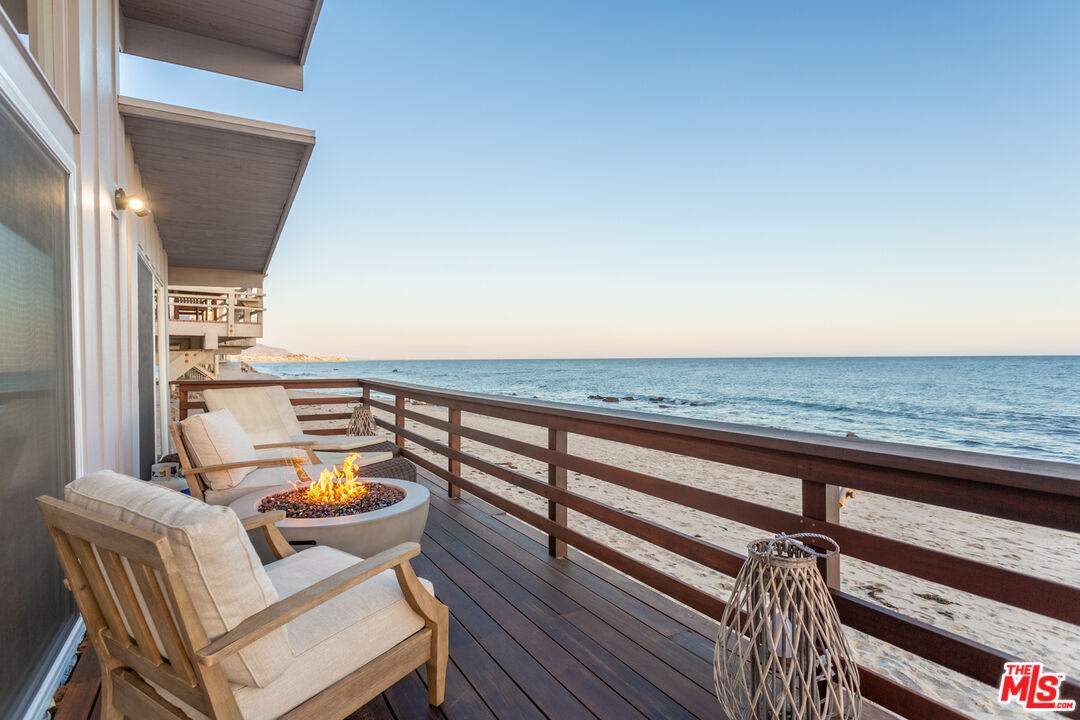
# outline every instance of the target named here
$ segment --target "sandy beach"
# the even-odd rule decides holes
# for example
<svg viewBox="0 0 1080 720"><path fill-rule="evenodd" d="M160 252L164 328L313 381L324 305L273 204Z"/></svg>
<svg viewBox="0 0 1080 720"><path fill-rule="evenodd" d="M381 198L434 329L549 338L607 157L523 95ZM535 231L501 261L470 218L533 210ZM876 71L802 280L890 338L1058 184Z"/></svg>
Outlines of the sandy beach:
<svg viewBox="0 0 1080 720"><path fill-rule="evenodd" d="M1042 661L1048 668L1074 677L1080 673L1080 660L1069 650L1080 645L1080 631L1073 626L851 558L841 558L842 590L939 628L1012 652L1023 659ZM1076 585L1080 575L1080 552L1046 552L1049 548L1073 548L1074 540L1066 533L859 491L842 509L843 524L953 553L964 552L983 562ZM801 509L799 480L573 434L567 439L570 453L796 513ZM998 706L994 689L850 629L847 635L860 662L978 718L1025 717L1017 705ZM567 483L570 490L744 555L747 542L769 536L767 532L570 472ZM567 522L575 529L704 590L726 599L732 587L733 579L570 510ZM539 445L546 445L546 429L463 412L464 425ZM546 478L546 464L462 438L463 451L538 478ZM535 512L546 513L547 500L464 466L463 476ZM446 434L408 419L406 428L444 443ZM413 409L444 419L445 409L419 404ZM307 406L306 413L340 412L341 406ZM442 464L443 457L411 444L423 454Z"/></svg>
<svg viewBox="0 0 1080 720"><path fill-rule="evenodd" d="M258 371L246 362L222 362L219 367L219 380L267 380L274 379L278 376Z"/></svg>

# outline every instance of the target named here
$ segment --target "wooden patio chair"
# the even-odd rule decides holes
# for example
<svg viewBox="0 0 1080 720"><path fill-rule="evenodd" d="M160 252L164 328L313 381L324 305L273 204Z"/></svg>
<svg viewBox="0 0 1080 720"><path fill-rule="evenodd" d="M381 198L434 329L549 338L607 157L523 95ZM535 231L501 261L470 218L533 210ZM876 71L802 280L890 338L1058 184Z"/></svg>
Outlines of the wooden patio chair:
<svg viewBox="0 0 1080 720"><path fill-rule="evenodd" d="M260 487L269 487L286 483L288 479L296 480L294 467L300 460L307 473L322 471L322 464L315 470L319 460L312 450L312 442L273 443L253 446L255 450L271 448L296 448L293 457L263 458L199 465L185 439L181 423L174 422L170 424L170 434L180 462L181 472L187 482L191 496L212 504L228 504L241 495L233 492L218 502L208 478L209 473L242 468L277 468L277 472L261 474L245 485L245 492L252 492Z"/></svg>
<svg viewBox="0 0 1080 720"><path fill-rule="evenodd" d="M364 560L321 545L296 554L272 524L284 514L267 514L241 522L233 512L133 478L104 471L77 480L65 489L65 501L43 496L36 500L102 668L101 719L206 717L219 719L344 718L421 665L427 668L429 704L437 706L443 702L448 648L448 609L432 595L430 583L417 577L408 561L420 552L417 543L404 543ZM258 563L245 531L260 527L280 559L264 567Z"/></svg>
<svg viewBox="0 0 1080 720"><path fill-rule="evenodd" d="M325 466L313 450L314 441L287 441L235 447L227 442L212 443L212 459L207 463L184 428L188 425L200 422L206 415L194 415L184 421L171 423L170 434L180 462L181 472L187 482L191 495L210 504L227 505L247 494L301 481L295 469L298 463L311 480L316 480ZM390 452L364 452L358 463L367 476L416 481L416 468L407 460L394 457ZM260 449L294 449L283 457L269 458L255 456Z"/></svg>
<svg viewBox="0 0 1080 720"><path fill-rule="evenodd" d="M255 443L283 442L289 440L315 442L314 451L327 463L341 462L338 454L352 451L371 452L381 451L397 453L398 449L389 437L374 435L358 436L354 435L332 436L304 433L287 392L283 386L257 386L242 388L207 389L202 391L203 401L208 411L223 409L229 410Z"/></svg>

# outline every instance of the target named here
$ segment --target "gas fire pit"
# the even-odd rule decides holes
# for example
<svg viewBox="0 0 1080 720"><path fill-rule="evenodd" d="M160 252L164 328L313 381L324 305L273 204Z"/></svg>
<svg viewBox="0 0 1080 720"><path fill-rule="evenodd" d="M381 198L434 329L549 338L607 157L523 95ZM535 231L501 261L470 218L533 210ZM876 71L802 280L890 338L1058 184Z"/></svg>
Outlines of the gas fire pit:
<svg viewBox="0 0 1080 720"><path fill-rule="evenodd" d="M405 498L405 493L399 488L376 482L365 482L366 492L353 499L343 502L333 502L313 501L307 497L308 488L298 488L279 492L263 497L258 506L259 512L269 512L275 510L284 510L288 518L325 518L359 514L389 507Z"/></svg>
<svg viewBox="0 0 1080 720"><path fill-rule="evenodd" d="M355 453L348 456L340 469L335 465L321 471L318 481L312 483L300 461L293 461L297 478L305 484L264 497L257 507L260 512L283 510L289 518L320 518L352 515L386 508L405 498L405 493L399 488L368 480L361 480L361 455Z"/></svg>
<svg viewBox="0 0 1080 720"><path fill-rule="evenodd" d="M229 505L241 517L277 510L286 511L286 519L276 524L284 536L293 546L328 545L361 557L369 557L402 542L420 541L426 523L430 496L428 490L417 483L393 479L358 478L359 470L349 457L342 467L324 470L317 481L311 481L301 466L297 466L299 484L261 490L242 497ZM264 547L260 555L269 550Z"/></svg>

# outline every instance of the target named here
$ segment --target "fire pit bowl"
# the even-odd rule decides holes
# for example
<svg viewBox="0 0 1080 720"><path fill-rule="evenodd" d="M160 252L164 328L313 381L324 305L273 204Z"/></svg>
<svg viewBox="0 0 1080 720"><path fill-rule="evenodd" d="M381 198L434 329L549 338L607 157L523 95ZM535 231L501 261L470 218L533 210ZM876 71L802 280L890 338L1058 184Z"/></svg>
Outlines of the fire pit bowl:
<svg viewBox="0 0 1080 720"><path fill-rule="evenodd" d="M284 537L299 550L308 545L327 545L364 558L369 557L402 542L420 541L426 524L430 495L426 488L416 483L394 479L364 478L366 482L378 483L403 492L404 498L387 507L351 515L309 518L287 518L277 524ZM272 488L266 488L242 497L229 505L240 518L258 514L261 502L270 495L293 489L289 484ZM269 551L259 534L252 534L260 556L267 560Z"/></svg>

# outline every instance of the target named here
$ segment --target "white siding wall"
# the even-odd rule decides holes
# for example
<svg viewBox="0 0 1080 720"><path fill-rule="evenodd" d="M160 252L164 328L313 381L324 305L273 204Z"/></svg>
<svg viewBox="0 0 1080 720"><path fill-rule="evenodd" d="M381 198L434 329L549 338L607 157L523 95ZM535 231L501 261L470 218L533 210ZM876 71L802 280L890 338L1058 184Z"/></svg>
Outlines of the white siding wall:
<svg viewBox="0 0 1080 720"><path fill-rule="evenodd" d="M39 12L30 12L30 43L38 62L30 61L4 20L4 45L0 47L0 81L7 77L7 95L22 95L22 105L29 107L28 122L47 136L73 169L72 205L73 315L75 344L77 468L82 472L105 468L132 473L138 468L137 359L137 264L140 251L163 285L167 285L168 261L151 214L143 218L114 209L113 193L119 187L144 197L153 209L153 198L146 195L117 108L117 62L119 11L115 0L36 0ZM164 313L159 318L159 336L166 342Z"/></svg>
<svg viewBox="0 0 1080 720"><path fill-rule="evenodd" d="M121 186L130 194L142 194L152 206L152 198L146 197L117 108L118 7L112 0L78 0L78 99L71 98L72 112L80 128L77 144L78 219L76 253L80 284L76 320L81 324L80 343L82 402L82 467L84 471L106 468L134 474L138 465L137 364L137 300L136 273L139 248L162 283L167 283L167 258L151 214L143 218L114 209L113 191Z"/></svg>

